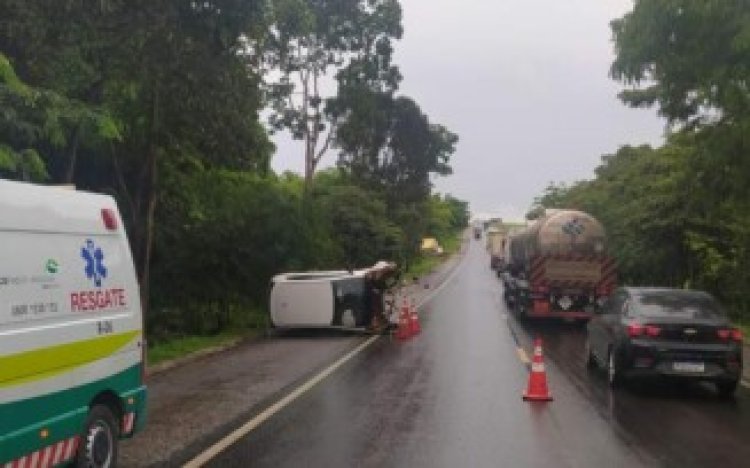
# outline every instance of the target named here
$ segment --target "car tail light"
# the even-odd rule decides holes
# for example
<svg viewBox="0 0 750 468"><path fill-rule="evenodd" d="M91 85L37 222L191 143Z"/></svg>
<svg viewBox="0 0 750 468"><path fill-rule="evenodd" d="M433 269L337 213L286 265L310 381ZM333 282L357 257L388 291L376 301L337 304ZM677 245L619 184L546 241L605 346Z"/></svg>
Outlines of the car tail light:
<svg viewBox="0 0 750 468"><path fill-rule="evenodd" d="M102 208L101 213L102 219L106 229L112 231L116 230L118 226L118 222L117 217L113 209L107 208Z"/></svg>
<svg viewBox="0 0 750 468"><path fill-rule="evenodd" d="M734 329L721 329L717 330L718 337L722 340L730 340L738 342L742 342L743 338L741 330L732 328Z"/></svg>
<svg viewBox="0 0 750 468"><path fill-rule="evenodd" d="M661 333L661 328L657 326L653 325L645 325L638 323L632 323L627 326L627 333L629 337L641 337L639 336L658 337Z"/></svg>
<svg viewBox="0 0 750 468"><path fill-rule="evenodd" d="M642 336L645 332L645 327L642 325L638 323L634 323L627 326L627 333L630 338Z"/></svg>

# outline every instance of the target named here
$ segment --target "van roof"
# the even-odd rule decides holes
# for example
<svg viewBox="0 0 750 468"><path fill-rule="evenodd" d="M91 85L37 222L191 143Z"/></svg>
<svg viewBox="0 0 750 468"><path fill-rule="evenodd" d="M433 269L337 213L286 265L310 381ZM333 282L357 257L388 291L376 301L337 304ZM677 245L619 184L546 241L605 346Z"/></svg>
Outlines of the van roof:
<svg viewBox="0 0 750 468"><path fill-rule="evenodd" d="M102 209L112 209L117 217L119 229L123 229L115 201L111 196L73 190L68 187L45 186L0 179L0 230L88 234L112 234L105 227L102 217Z"/></svg>

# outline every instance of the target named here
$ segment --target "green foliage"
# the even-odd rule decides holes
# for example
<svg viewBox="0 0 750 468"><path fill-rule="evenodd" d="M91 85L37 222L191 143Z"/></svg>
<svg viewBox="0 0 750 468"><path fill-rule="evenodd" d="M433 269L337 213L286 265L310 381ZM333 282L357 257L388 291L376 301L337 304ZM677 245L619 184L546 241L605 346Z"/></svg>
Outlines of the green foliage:
<svg viewBox="0 0 750 468"><path fill-rule="evenodd" d="M428 225L427 232L434 237L441 238L450 238L454 237L455 233L464 229L468 226L469 216L468 204L449 195L434 194L429 199L427 203L428 209Z"/></svg>
<svg viewBox="0 0 750 468"><path fill-rule="evenodd" d="M607 229L611 250L619 262L621 280L627 283L644 284L678 284L688 270L685 261L686 249L682 237L687 224L687 213L681 197L684 188L684 177L680 165L683 155L677 147L666 147L658 151L646 146L636 147L624 146L617 153L602 157L602 164L596 170L596 179L575 184L569 187L551 185L538 202L538 206L547 207L580 209L597 217Z"/></svg>
<svg viewBox="0 0 750 468"><path fill-rule="evenodd" d="M150 341L149 345L147 362L151 366L158 364L162 362L176 359L202 351L208 350L214 348L231 345L240 341L248 335L248 331L228 331L216 335L204 336L189 336L173 337L167 341L157 342Z"/></svg>
<svg viewBox="0 0 750 468"><path fill-rule="evenodd" d="M716 0L706 1L684 0L637 0L632 11L621 18L612 22L617 57L612 66L611 73L614 78L634 86L620 94L623 100L632 106L647 106L658 104L661 113L673 122L687 122L696 126L719 118L732 120L739 116L746 116L750 110L750 97L747 86L747 77L750 72L750 11L746 0Z"/></svg>
<svg viewBox="0 0 750 468"><path fill-rule="evenodd" d="M611 23L617 56L611 68L612 76L630 87L621 93L622 100L633 106L655 106L679 131L671 135L666 145L658 149L623 149L598 171L596 180L550 189L543 199L545 204L580 203L602 217L609 229L626 278L647 282L709 289L726 302L738 318L750 307L750 296L745 288L750 280L750 217L750 189L746 183L750 174L750 90L746 84L750 66L750 10L746 0L707 1L673 0L637 0L631 12Z"/></svg>
<svg viewBox="0 0 750 468"><path fill-rule="evenodd" d="M339 101L345 97L345 77L368 83L378 88L396 89L400 77L397 68L391 64L392 42L402 34L400 5L397 0L274 0L270 2L271 24L268 36L259 45L267 65L280 75L278 80L269 83L269 98L273 112L270 117L270 124L276 130L289 130L294 139L304 140L305 182L309 187L318 164L332 142L341 113ZM333 71L339 80L339 92L337 96L325 97L323 90L323 78ZM329 134L324 139L320 137L327 129Z"/></svg>
<svg viewBox="0 0 750 468"><path fill-rule="evenodd" d="M658 149L647 147L622 147L616 154L604 156L593 180L579 182L572 185L550 185L543 196L537 200L536 207L576 208L590 213L602 221L607 230L611 251L618 260L620 280L622 284L653 285L707 289L726 302L738 317L745 309L750 299L745 286L750 279L746 266L750 260L750 223L746 215L750 209L750 202L736 198L737 194L716 192L714 185L709 183L713 170L702 165L703 138L689 133L672 136L668 144Z"/></svg>
<svg viewBox="0 0 750 468"><path fill-rule="evenodd" d="M372 193L353 184L340 175L337 180L321 180L319 176L315 186L314 201L317 212L326 225L331 236L335 239L341 253L343 264L350 269L373 264L380 259L396 259L401 256L403 249L403 232L388 218L386 204Z"/></svg>
<svg viewBox="0 0 750 468"><path fill-rule="evenodd" d="M18 77L6 56L0 53L0 102L3 106L0 116L0 172L6 176L19 178L23 180L42 181L48 178L46 165L43 159L55 157L57 152L68 144L69 135L72 128L87 126L102 130L97 134L103 139L116 139L120 136L113 122L106 113L95 107L64 97L56 92L40 88L33 88L23 83Z"/></svg>
<svg viewBox="0 0 750 468"><path fill-rule="evenodd" d="M299 269L309 263L310 242L307 236L298 196L287 189L275 179L247 173L222 170L203 170L184 175L176 174L165 182L166 191L158 213L160 222L156 238L156 254L154 258L154 300L156 306L175 306L187 314L204 314L198 318L185 320L189 333L221 330L232 322L230 309L237 304L248 308L265 303L268 283L272 275L285 270ZM208 324L215 330L200 329ZM214 318L206 317L207 310Z"/></svg>
<svg viewBox="0 0 750 468"><path fill-rule="evenodd" d="M5 27L0 28L0 50L6 51L24 80L35 87L51 90L40 97L51 102L43 108L44 119L37 126L48 147L33 146L44 159L53 182L74 182L80 187L116 193L123 206L144 293L148 291L154 217L159 190L158 169L174 167L169 161L187 155L208 165L259 171L267 170L272 147L258 118L261 100L257 70L252 68L252 59L243 53L246 42L262 33L258 23L263 19L264 1L217 0L210 2L161 1L55 2L10 0L0 5L0 16ZM58 103L56 97L64 95L83 106L69 106Z"/></svg>
<svg viewBox="0 0 750 468"><path fill-rule="evenodd" d="M417 254L416 245L406 245L407 227L390 218L385 201L380 194L355 185L346 173L333 169L318 173L311 196L305 196L303 179L298 175L261 176L245 172L222 170L207 170L198 164L187 170L169 170L170 177L162 182L165 188L159 209L154 261L153 312L149 322L150 336L165 337L174 335L215 333L227 328L241 327L256 322L249 314L266 304L269 280L275 274L294 270L357 268L371 265L381 259L395 260L402 264L411 260ZM436 195L427 201L427 209L414 213L419 225L437 227L415 232L416 237L435 235L449 240L465 227L468 216L466 204L452 197Z"/></svg>
<svg viewBox="0 0 750 468"><path fill-rule="evenodd" d="M390 195L390 206L400 203L413 203L426 199L431 189L430 174L450 175L449 159L454 151L459 138L442 126L431 122L414 101L406 97L391 98L387 94L362 91L358 101L350 102L346 119L341 125L336 136L336 143L340 147L339 166L347 170L361 184L372 187L383 187ZM363 105L362 96L370 97Z"/></svg>
<svg viewBox="0 0 750 468"><path fill-rule="evenodd" d="M393 42L401 36L401 9L398 0L215 0L204 2L132 0L80 1L6 0L0 3L0 176L56 183L74 183L78 188L113 194L119 202L132 246L145 303L153 307L146 320L150 338L158 340L186 334L213 334L229 329L261 325L258 312L265 304L270 276L283 271L364 266L384 258L407 261L415 256L420 239L431 230L446 232L465 218L466 205L450 197L430 199L430 174L446 174L457 137L429 119L411 99L393 97L402 76L392 62ZM354 177L351 170L330 170L317 174L315 191L309 188L317 161L338 136L335 131L319 142L318 135L346 122L350 139L362 134L365 115L383 111L388 128L381 133L393 142L367 141L383 164L376 178ZM305 178L289 173L278 176L269 171L273 145L259 115L264 106L271 106L274 126L307 138L306 155L311 156ZM318 87L324 74L334 74L339 87L333 96L323 96ZM299 90L305 98L293 104Z"/></svg>

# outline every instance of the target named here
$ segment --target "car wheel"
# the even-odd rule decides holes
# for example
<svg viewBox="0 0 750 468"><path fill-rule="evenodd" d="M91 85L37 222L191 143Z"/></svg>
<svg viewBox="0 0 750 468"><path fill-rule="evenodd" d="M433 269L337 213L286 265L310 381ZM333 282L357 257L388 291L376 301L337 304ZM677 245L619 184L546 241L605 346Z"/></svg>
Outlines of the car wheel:
<svg viewBox="0 0 750 468"><path fill-rule="evenodd" d="M619 366L618 367L614 349L610 349L609 354L608 352L607 367L608 382L610 387L614 388L619 386L621 382L621 378Z"/></svg>
<svg viewBox="0 0 750 468"><path fill-rule="evenodd" d="M90 411L87 417L82 435L76 462L76 466L80 468L107 468L116 466L118 451L119 425L112 411L105 405L96 405Z"/></svg>
<svg viewBox="0 0 750 468"><path fill-rule="evenodd" d="M591 348L590 339L589 341L588 336L585 341L585 364L588 369L595 369L597 366L597 362Z"/></svg>
<svg viewBox="0 0 750 468"><path fill-rule="evenodd" d="M719 395L724 398L728 398L733 396L737 388L738 384L738 380L734 380L732 381L724 381L716 382L716 385Z"/></svg>

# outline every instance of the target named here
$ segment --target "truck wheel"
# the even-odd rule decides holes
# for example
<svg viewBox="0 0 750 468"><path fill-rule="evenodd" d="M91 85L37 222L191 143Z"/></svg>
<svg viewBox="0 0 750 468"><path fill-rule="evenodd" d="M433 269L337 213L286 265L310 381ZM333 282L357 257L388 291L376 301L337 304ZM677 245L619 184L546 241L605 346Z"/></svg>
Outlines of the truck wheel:
<svg viewBox="0 0 750 468"><path fill-rule="evenodd" d="M79 447L76 463L77 468L112 468L116 466L118 453L118 443L120 434L118 421L109 407L102 405L95 405L90 411L86 419Z"/></svg>

